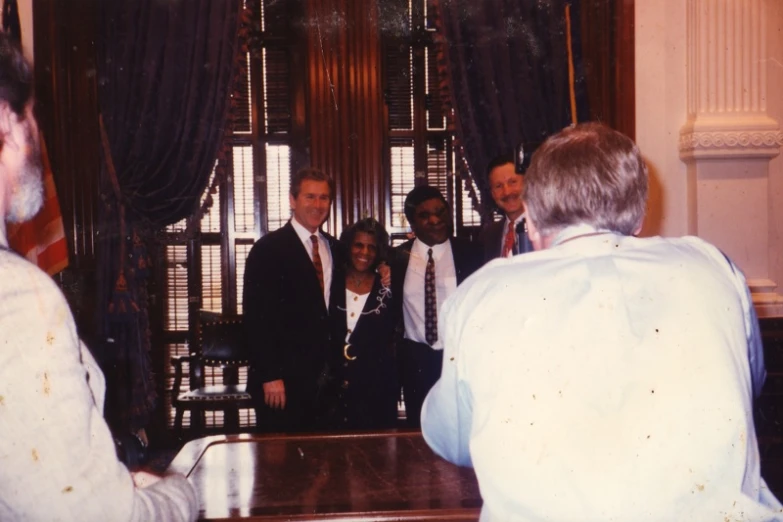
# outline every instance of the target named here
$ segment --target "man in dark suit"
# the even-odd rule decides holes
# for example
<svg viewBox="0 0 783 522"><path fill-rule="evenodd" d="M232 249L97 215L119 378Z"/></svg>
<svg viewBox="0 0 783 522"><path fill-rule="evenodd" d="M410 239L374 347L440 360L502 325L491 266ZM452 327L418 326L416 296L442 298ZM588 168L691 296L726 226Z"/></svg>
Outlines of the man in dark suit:
<svg viewBox="0 0 783 522"><path fill-rule="evenodd" d="M480 241L484 247L484 257L486 262L499 257L508 257L533 250L527 232L527 227L522 200L522 195L524 187L524 175L517 173L513 155L509 154L499 156L490 161L487 170L487 181L493 201L504 215L504 219L487 225L480 235Z"/></svg>
<svg viewBox="0 0 783 522"><path fill-rule="evenodd" d="M303 169L293 176L289 195L293 216L285 226L262 237L252 248L246 261L243 304L248 346L252 362L247 388L256 400L259 429L273 431L310 431L322 428L326 420L324 416L327 401L327 360L330 337L328 310L332 269L339 261L335 238L318 230L329 214L334 192L334 182L327 174L315 169Z"/></svg>
<svg viewBox="0 0 783 522"><path fill-rule="evenodd" d="M401 333L397 352L408 424L412 427L419 427L421 406L426 394L441 375L443 345L437 334L437 315L440 307L462 281L481 266L483 260L479 247L461 239L452 237L452 225L451 214L446 200L436 187L421 186L413 189L406 197L404 208L406 217L416 237L397 247L392 258L392 294L395 298Z"/></svg>

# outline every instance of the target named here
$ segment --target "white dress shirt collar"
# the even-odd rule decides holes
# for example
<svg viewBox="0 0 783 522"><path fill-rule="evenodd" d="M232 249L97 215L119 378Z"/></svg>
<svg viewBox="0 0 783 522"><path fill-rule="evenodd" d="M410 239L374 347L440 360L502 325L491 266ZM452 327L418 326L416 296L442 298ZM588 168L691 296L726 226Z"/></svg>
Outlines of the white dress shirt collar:
<svg viewBox="0 0 783 522"><path fill-rule="evenodd" d="M521 215L517 217L514 221L514 226L520 225L519 224L525 219L526 215L527 214L523 213ZM503 227L504 232L507 230L508 226L510 220L509 220L508 216L505 216L504 221L504 229Z"/></svg>
<svg viewBox="0 0 783 522"><path fill-rule="evenodd" d="M431 247L433 258L436 263L442 257L445 252L451 251L450 244L448 239L443 243L431 246L427 245L419 239L417 237L413 243L411 249L411 255L417 256L426 260L428 257L428 251Z"/></svg>
<svg viewBox="0 0 783 522"><path fill-rule="evenodd" d="M583 224L571 225L561 230L555 237L550 247L551 248L575 239L581 236L589 236L612 233L612 230L597 228L592 225L581 223Z"/></svg>
<svg viewBox="0 0 783 522"><path fill-rule="evenodd" d="M310 237L315 234L319 239L325 239L321 233L319 229L314 232L311 232L298 222L295 217L292 217L290 221L293 227L303 244L307 244L311 242Z"/></svg>

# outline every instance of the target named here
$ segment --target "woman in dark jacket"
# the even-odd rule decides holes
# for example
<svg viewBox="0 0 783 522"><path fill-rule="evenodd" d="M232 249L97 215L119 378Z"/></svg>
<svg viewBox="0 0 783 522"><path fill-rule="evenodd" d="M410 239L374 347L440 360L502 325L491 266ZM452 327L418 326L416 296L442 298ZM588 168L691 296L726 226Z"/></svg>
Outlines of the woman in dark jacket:
<svg viewBox="0 0 783 522"><path fill-rule="evenodd" d="M356 223L343 232L340 241L345 251L343 270L336 270L333 291L331 317L333 328L334 347L332 360L338 399L336 415L336 429L359 430L375 430L395 427L397 416L397 401L399 395L396 376L396 365L393 350L394 310L390 288L382 285L380 276L376 272L378 265L385 260L389 244L389 236L380 223L370 217Z"/></svg>

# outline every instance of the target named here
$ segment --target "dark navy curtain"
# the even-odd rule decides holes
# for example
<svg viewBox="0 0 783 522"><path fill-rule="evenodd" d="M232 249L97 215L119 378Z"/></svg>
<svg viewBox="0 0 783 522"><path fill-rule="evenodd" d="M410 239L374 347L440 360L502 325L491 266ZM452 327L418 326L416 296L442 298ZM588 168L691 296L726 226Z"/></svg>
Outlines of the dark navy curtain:
<svg viewBox="0 0 783 522"><path fill-rule="evenodd" d="M99 331L93 347L107 375L107 416L116 426L134 431L145 426L156 403L156 383L151 371L147 303L147 278L150 267L148 244L155 232L192 214L209 180L227 128L234 84L239 68L240 30L242 20L242 0L114 0L100 3L96 43L99 105L102 121L103 164L97 250Z"/></svg>
<svg viewBox="0 0 783 522"><path fill-rule="evenodd" d="M483 201L488 201L484 177L487 163L496 155L512 152L519 143L538 143L572 122L571 94L576 101L577 121L586 121L588 113L579 40L578 0L438 0L436 4L443 41L442 50L454 110L457 137L463 148L466 161L484 195ZM566 12L569 5L572 64L574 68L574 82L569 79L569 34Z"/></svg>

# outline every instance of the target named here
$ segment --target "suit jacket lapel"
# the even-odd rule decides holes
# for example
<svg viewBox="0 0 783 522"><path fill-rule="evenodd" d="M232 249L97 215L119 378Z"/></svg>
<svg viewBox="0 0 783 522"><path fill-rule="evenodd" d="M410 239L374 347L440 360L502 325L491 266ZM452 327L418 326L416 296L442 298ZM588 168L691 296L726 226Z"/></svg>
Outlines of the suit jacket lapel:
<svg viewBox="0 0 783 522"><path fill-rule="evenodd" d="M390 261L392 272L392 298L396 319L400 336L403 329L403 298L404 284L413 240L410 240L394 248L392 257Z"/></svg>
<svg viewBox="0 0 783 522"><path fill-rule="evenodd" d="M517 227L517 244L515 247L515 254L522 254L533 251L532 243L530 241L527 233L526 218L523 219Z"/></svg>
<svg viewBox="0 0 783 522"><path fill-rule="evenodd" d="M457 280L457 285L461 284L465 279L481 266L483 258L478 256L482 253L478 250L474 251L473 245L469 242L463 239L457 238L450 238Z"/></svg>
<svg viewBox="0 0 783 522"><path fill-rule="evenodd" d="M495 257L501 257L503 252L504 234L505 236L504 227L505 221L500 221L494 229L496 235L494 239L495 251Z"/></svg>
<svg viewBox="0 0 783 522"><path fill-rule="evenodd" d="M393 292L393 296L401 302L405 276L406 274L410 258L413 240L409 240L398 247L394 261L392 278Z"/></svg>

